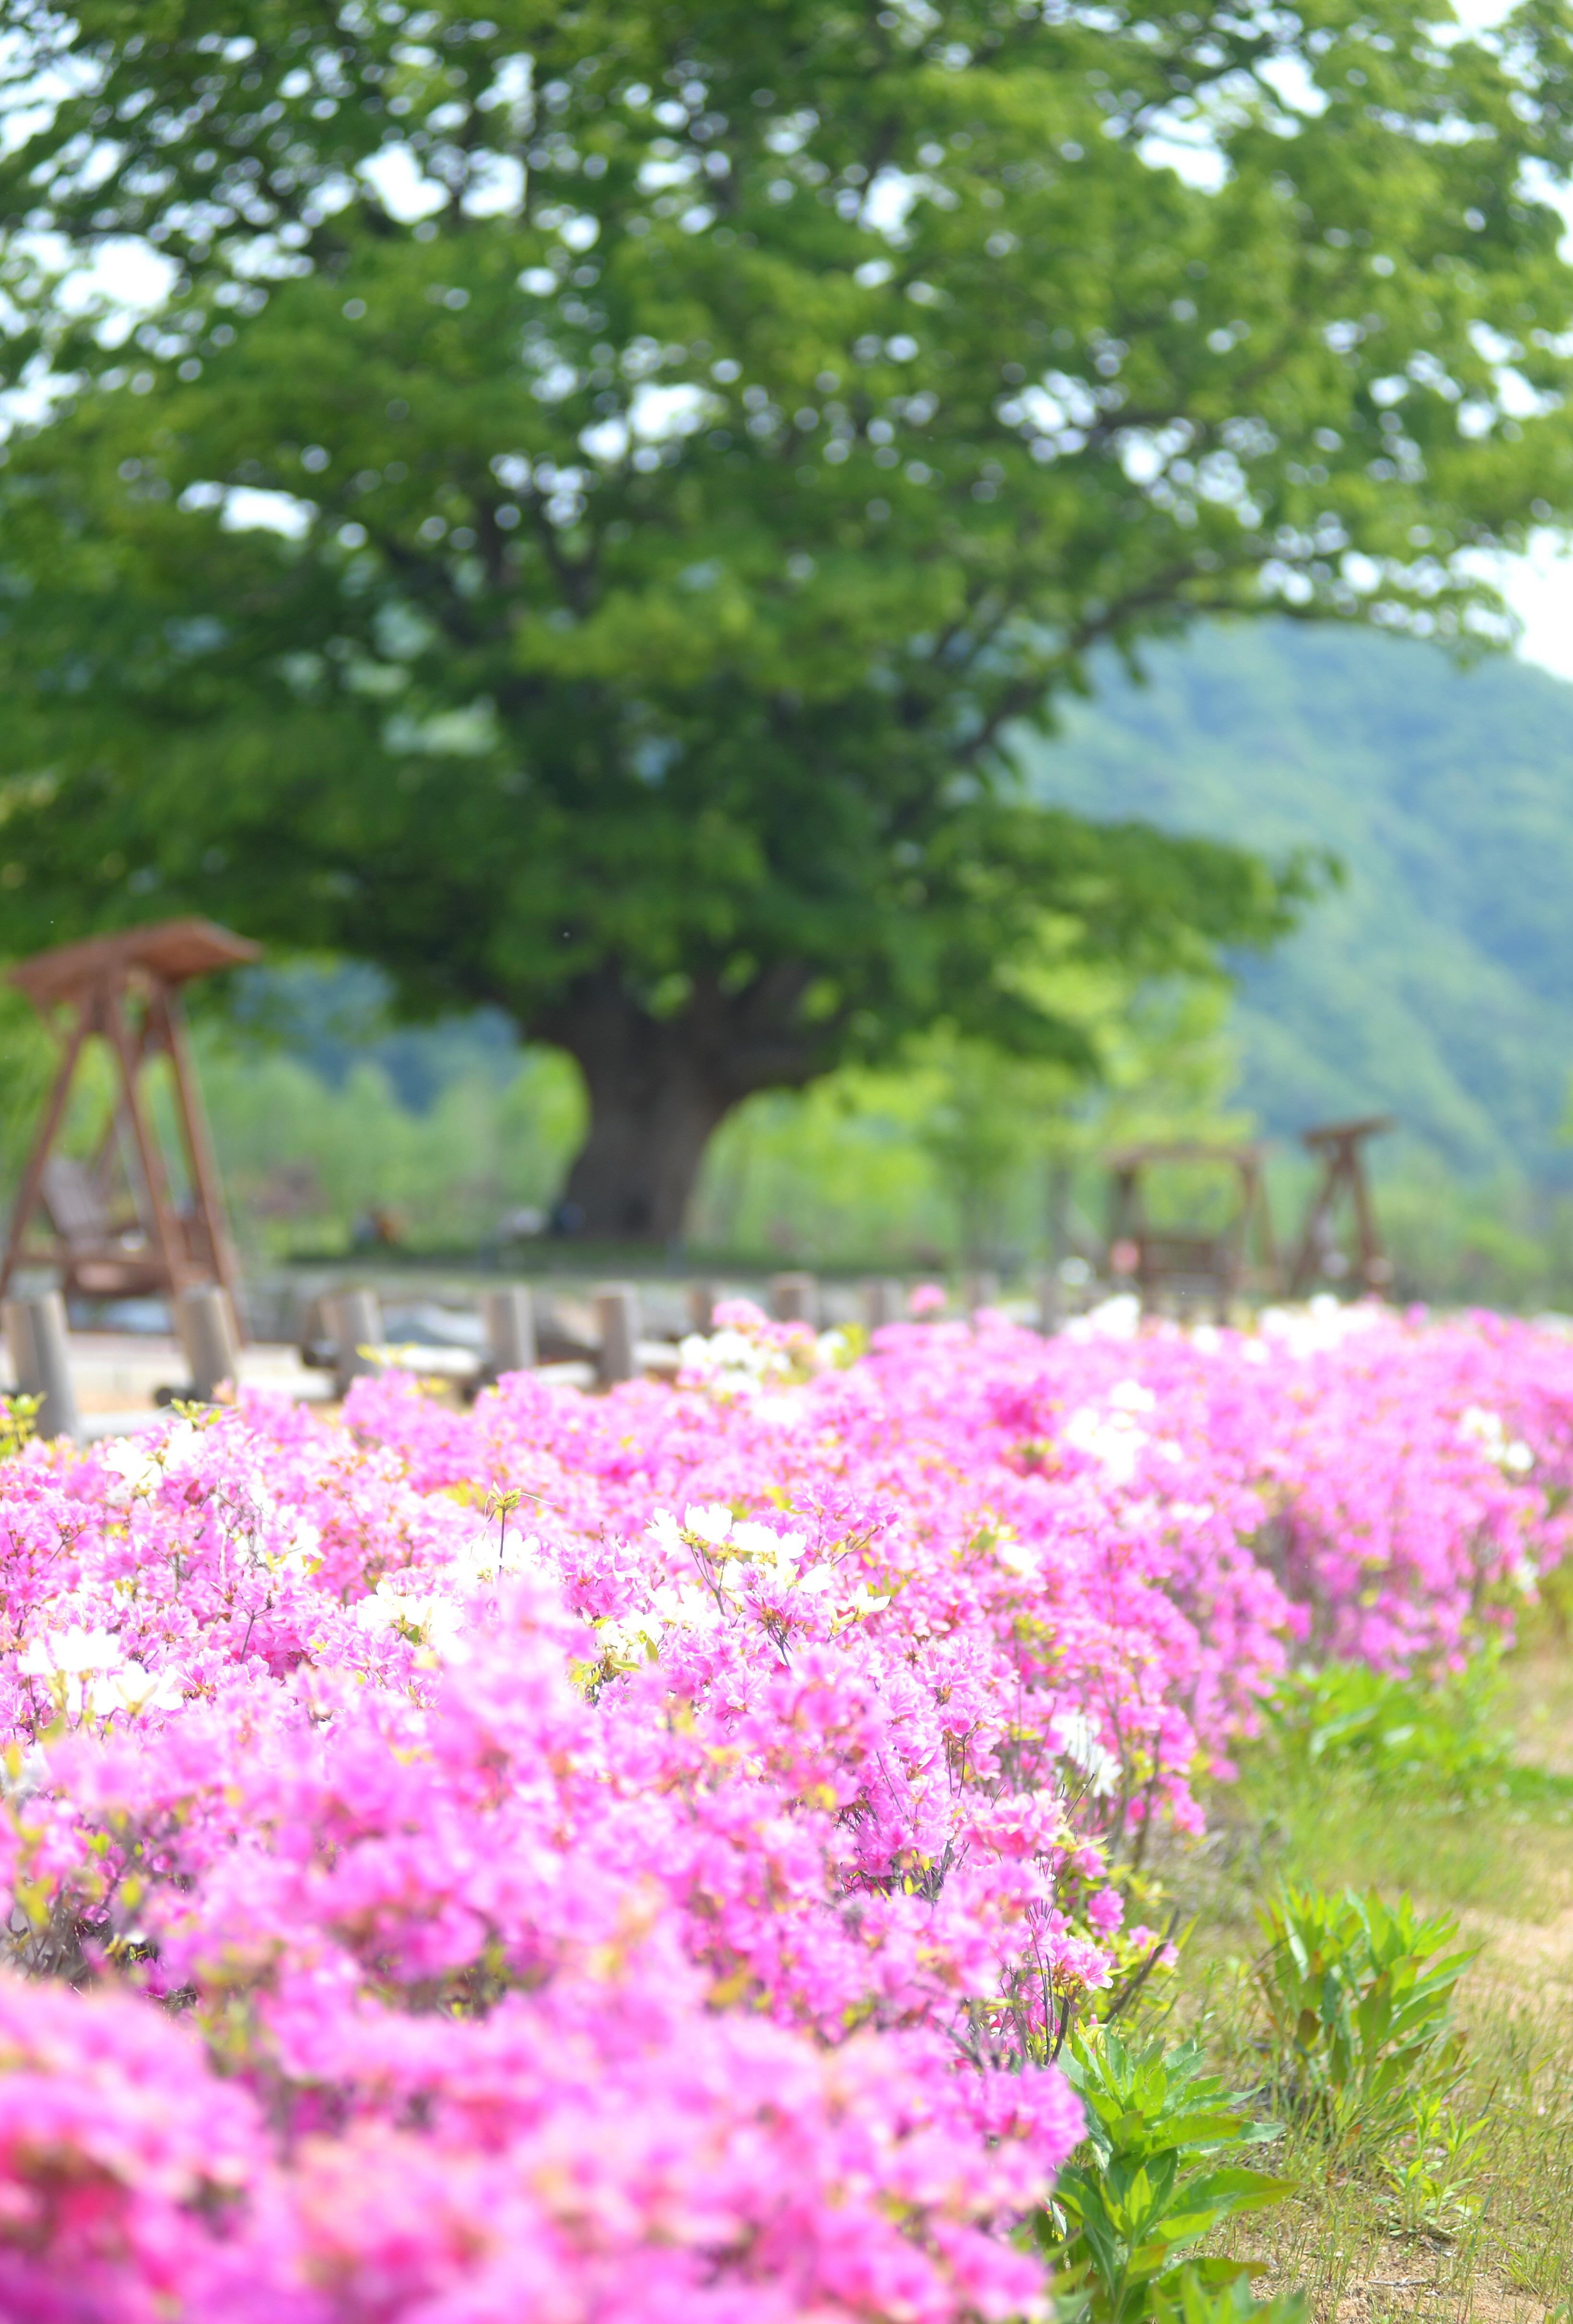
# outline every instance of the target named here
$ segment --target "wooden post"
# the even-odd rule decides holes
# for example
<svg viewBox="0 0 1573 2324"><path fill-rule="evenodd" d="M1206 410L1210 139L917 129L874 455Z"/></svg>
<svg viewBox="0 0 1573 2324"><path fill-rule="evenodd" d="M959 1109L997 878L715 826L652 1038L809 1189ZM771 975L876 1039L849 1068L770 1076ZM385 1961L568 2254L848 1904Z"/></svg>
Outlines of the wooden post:
<svg viewBox="0 0 1573 2324"><path fill-rule="evenodd" d="M776 1321L806 1323L817 1329L819 1305L819 1287L816 1277L808 1272L786 1272L772 1277L770 1286L772 1311Z"/></svg>
<svg viewBox="0 0 1573 2324"><path fill-rule="evenodd" d="M195 1219L208 1248L205 1255L217 1280L227 1293L236 1326L238 1332L239 1270L223 1203L216 1160L190 1057L182 1004L174 990L160 988L154 1005L176 1084L179 1114L196 1200Z"/></svg>
<svg viewBox="0 0 1573 2324"><path fill-rule="evenodd" d="M1045 1217L1048 1266L1057 1275L1069 1251L1069 1217L1073 1181L1072 1170L1068 1161L1059 1157L1050 1163L1047 1176Z"/></svg>
<svg viewBox="0 0 1573 2324"><path fill-rule="evenodd" d="M603 1388L633 1379L638 1370L637 1350L640 1334L639 1298L636 1286L630 1282L603 1284L596 1289L594 1299L599 1334L598 1379Z"/></svg>
<svg viewBox="0 0 1573 2324"><path fill-rule="evenodd" d="M532 1298L528 1287L520 1284L486 1293L482 1304L490 1374L494 1379L503 1374L532 1370L537 1362L537 1342Z"/></svg>
<svg viewBox="0 0 1573 2324"><path fill-rule="evenodd" d="M698 1282L689 1286L688 1298L691 1332L701 1336L709 1336L714 1329L714 1311L717 1301L716 1286L707 1282Z"/></svg>
<svg viewBox="0 0 1573 2324"><path fill-rule="evenodd" d="M63 1117L76 1067L91 1024L85 1011L71 1031L46 1113L27 1162L13 1213L0 1277L0 1294L10 1285L20 1259L30 1221L40 1199L44 1169Z"/></svg>
<svg viewBox="0 0 1573 2324"><path fill-rule="evenodd" d="M1260 1153L1248 1152L1242 1172L1245 1198L1238 1232L1235 1279L1230 1289L1235 1289L1249 1265L1252 1236L1255 1235L1261 1279L1274 1292L1281 1287L1280 1259L1272 1219L1263 1161ZM1226 1321L1226 1316L1220 1313L1219 1322Z"/></svg>
<svg viewBox="0 0 1573 2324"><path fill-rule="evenodd" d="M1395 1126L1391 1117L1373 1117L1317 1127L1303 1133L1302 1144L1321 1161L1322 1176L1310 1199L1290 1276L1290 1296L1300 1296L1324 1269L1324 1248L1334 1241L1333 1221L1341 1195L1348 1195L1354 1213L1357 1250L1355 1270L1365 1290L1380 1293L1391 1280L1392 1269L1383 1251L1364 1165L1363 1145L1370 1137L1384 1133Z"/></svg>
<svg viewBox="0 0 1573 2324"><path fill-rule="evenodd" d="M965 1314L970 1318L983 1308L995 1306L999 1295L999 1280L996 1271L985 1268L976 1268L968 1271L963 1277L962 1291L962 1304Z"/></svg>
<svg viewBox="0 0 1573 2324"><path fill-rule="evenodd" d="M356 1378L375 1375L381 1368L370 1351L383 1345L384 1331L379 1302L375 1293L363 1286L343 1291L324 1302L325 1315L336 1349L335 1377L338 1392L341 1397Z"/></svg>
<svg viewBox="0 0 1573 2324"><path fill-rule="evenodd" d="M227 1384L232 1391L239 1388L239 1336L228 1290L221 1284L193 1286L177 1296L176 1320L190 1374L192 1397L198 1401L211 1403Z"/></svg>
<svg viewBox="0 0 1573 2324"><path fill-rule="evenodd" d="M893 1278L869 1278L862 1285L860 1296L863 1320L865 1327L870 1333L901 1319L902 1309L902 1285Z"/></svg>
<svg viewBox="0 0 1573 2324"><path fill-rule="evenodd" d="M33 1425L42 1438L78 1437L79 1425L69 1361L69 1336L63 1300L56 1291L38 1298L5 1303L4 1314L7 1341L20 1391L42 1399Z"/></svg>
<svg viewBox="0 0 1573 2324"><path fill-rule="evenodd" d="M299 1312L298 1348L303 1362L319 1369L326 1368L321 1352L322 1343L331 1338L331 1329L327 1312L328 1301L325 1295L315 1294L306 1300Z"/></svg>
<svg viewBox="0 0 1573 2324"><path fill-rule="evenodd" d="M169 1198L167 1176L162 1160L138 1101L137 1074L141 1060L132 1044L116 990L110 988L105 997L106 1028L119 1063L138 1163L147 1193L155 1243L162 1258L171 1293L177 1294L185 1286L190 1272L185 1254L184 1239L179 1232Z"/></svg>
<svg viewBox="0 0 1573 2324"><path fill-rule="evenodd" d="M1369 1185L1357 1149L1351 1154L1349 1173L1359 1247L1359 1270L1365 1291L1381 1295L1392 1281L1393 1269L1383 1249L1371 1197Z"/></svg>

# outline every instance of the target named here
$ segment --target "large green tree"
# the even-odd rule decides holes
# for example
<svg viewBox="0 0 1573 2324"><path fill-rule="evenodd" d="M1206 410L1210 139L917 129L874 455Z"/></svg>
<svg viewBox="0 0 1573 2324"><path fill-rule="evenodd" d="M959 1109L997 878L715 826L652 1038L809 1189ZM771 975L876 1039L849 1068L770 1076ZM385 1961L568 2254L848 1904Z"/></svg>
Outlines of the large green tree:
<svg viewBox="0 0 1573 2324"><path fill-rule="evenodd" d="M1089 656L1205 615L1282 607L1462 636L1494 605L1476 552L1573 510L1568 272L1550 197L1569 164L1569 19L1559 0L1528 0L1493 32L1466 39L1437 0L495 0L490 11L391 0L8 0L1 252L19 420L0 479L0 872L8 949L177 905L206 908L267 937L379 960L412 1008L496 1002L582 1065L593 1112L568 1192L593 1232L671 1232L711 1129L746 1093L884 1052L935 1020L1020 1050L1074 1049L1029 973L1046 925L1059 949L1164 970L1281 927L1296 884L1233 850L1042 811L1014 774L1011 737L1087 679ZM158 254L166 286L138 318L111 295L134 250Z"/></svg>

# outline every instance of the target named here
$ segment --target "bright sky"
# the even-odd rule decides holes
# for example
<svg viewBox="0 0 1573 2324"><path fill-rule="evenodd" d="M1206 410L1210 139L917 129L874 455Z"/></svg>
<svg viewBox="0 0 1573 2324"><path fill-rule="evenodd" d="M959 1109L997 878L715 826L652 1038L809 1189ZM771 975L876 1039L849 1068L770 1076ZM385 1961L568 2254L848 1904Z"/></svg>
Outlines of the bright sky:
<svg viewBox="0 0 1573 2324"><path fill-rule="evenodd" d="M1504 591L1524 626L1519 653L1563 678L1573 680L1573 557L1558 553L1549 540L1526 558L1509 560Z"/></svg>

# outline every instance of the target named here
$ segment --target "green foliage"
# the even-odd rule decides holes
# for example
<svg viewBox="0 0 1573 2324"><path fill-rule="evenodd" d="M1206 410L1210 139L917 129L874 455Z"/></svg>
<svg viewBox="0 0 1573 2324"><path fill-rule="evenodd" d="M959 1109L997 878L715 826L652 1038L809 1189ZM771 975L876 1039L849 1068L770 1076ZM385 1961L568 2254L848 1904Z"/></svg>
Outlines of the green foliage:
<svg viewBox="0 0 1573 2324"><path fill-rule="evenodd" d="M1573 1199L1564 1186L1568 1157L1543 1144L1524 1152L1522 1162L1542 1175L1536 1184L1516 1171L1499 1171L1484 1182L1453 1177L1429 1156L1410 1156L1377 1189L1384 1238L1393 1262L1396 1296L1458 1306L1492 1306L1521 1312L1573 1307ZM1561 1078L1566 1064L1559 1039L1536 1055L1525 1044L1514 1062L1523 1079L1508 1099L1515 1111L1536 1095L1535 1084Z"/></svg>
<svg viewBox="0 0 1573 2324"><path fill-rule="evenodd" d="M42 1396L19 1393L0 1397L0 1461L16 1457L32 1439L36 1432L36 1416L43 1399Z"/></svg>
<svg viewBox="0 0 1573 2324"><path fill-rule="evenodd" d="M1325 1811L1332 1785L1352 1804L1364 1793L1374 1802L1402 1798L1411 1806L1543 1808L1566 1812L1573 1803L1573 1778L1520 1762L1499 1655L1483 1649L1458 1672L1408 1677L1381 1673L1362 1663L1332 1663L1287 1674L1263 1704L1266 1746L1273 1763L1271 1782Z"/></svg>
<svg viewBox="0 0 1573 2324"><path fill-rule="evenodd" d="M1056 1004L1078 1023L1099 1060L1099 1084L1088 1091L1061 1067L1008 1057L940 1030L912 1045L904 1071L847 1067L801 1094L754 1098L721 1128L708 1157L690 1223L694 1240L710 1249L761 1253L777 1250L859 1264L881 1256L896 1264L941 1267L958 1255L995 1263L1042 1253L1049 1226L1050 1172L1066 1171L1080 1234L1096 1239L1106 1202L1099 1157L1106 1146L1143 1137L1245 1135L1248 1120L1226 1104L1236 1062L1221 1028L1228 996L1212 982L1133 990L1130 982L1103 971L1056 974Z"/></svg>
<svg viewBox="0 0 1573 2324"><path fill-rule="evenodd" d="M1291 2191L1291 2182L1248 2167L1237 2158L1278 2136L1276 2126L1253 2119L1216 2076L1205 2070L1200 2045L1193 2040L1168 2049L1158 2036L1128 2046L1112 2027L1077 2031L1061 2062L1087 2107L1088 2158L1060 2172L1051 2209L1039 2217L1038 2231L1058 2270L1062 2313L1091 2324L1142 2324L1159 2315L1233 2317L1235 2307L1207 2307L1209 2295L1252 2273L1248 2264L1215 2255L1195 2256L1195 2246L1231 2218L1275 2204Z"/></svg>
<svg viewBox="0 0 1573 2324"><path fill-rule="evenodd" d="M1314 21L1204 5L1079 14L972 0L909 13L715 1L367 8L341 0L169 0L149 38L145 6L87 0L26 17L3 66L14 131L0 161L11 372L47 363L63 389L5 466L4 851L13 943L193 902L279 942L378 957L412 1008L495 1002L581 1060L594 1108L581 1192L593 1220L664 1233L713 1124L752 1090L797 1085L842 1059L887 1056L928 1024L1087 1067L1086 1044L1022 980L1052 911L1088 957L1165 972L1281 931L1307 881L1237 851L1046 807L1017 781L1009 742L1087 682L1089 654L1217 613L1272 606L1461 633L1494 601L1478 552L1573 504L1560 218L1549 195L1570 147L1563 13L1536 0L1492 30L1443 42L1412 0ZM162 253L168 291L126 334L72 267L106 241ZM1211 149L1217 183L1183 180L1163 161L1165 137Z"/></svg>
<svg viewBox="0 0 1573 2324"><path fill-rule="evenodd" d="M1362 1662L1333 1663L1286 1675L1263 1706L1272 1738L1288 1771L1301 1779L1351 1771L1383 1788L1415 1788L1468 1802L1498 1793L1513 1774L1513 1737L1504 1719L1499 1666L1492 1655L1475 1656L1463 1671L1432 1680L1384 1674Z"/></svg>
<svg viewBox="0 0 1573 2324"><path fill-rule="evenodd" d="M8 1180L20 1173L59 1061L56 1045L26 999L14 988L0 983L0 1177Z"/></svg>
<svg viewBox="0 0 1573 2324"><path fill-rule="evenodd" d="M1490 2118L1485 2114L1469 2120L1448 2105L1435 2090L1422 2089L1411 2094L1411 2124L1393 2152L1383 2158L1383 2169L1390 2189L1390 2212L1397 2230L1407 2235L1445 2236L1470 2224L1480 2207L1470 2188L1478 2170L1481 2148Z"/></svg>
<svg viewBox="0 0 1573 2324"><path fill-rule="evenodd" d="M689 1220L691 1240L708 1251L807 1257L834 1262L942 1265L956 1236L956 1219L921 1133L933 1094L922 1069L903 1074L848 1065L799 1093L765 1093L746 1101L719 1129L706 1157Z"/></svg>
<svg viewBox="0 0 1573 2324"><path fill-rule="evenodd" d="M565 1058L528 1052L504 1078L469 1067L440 1085L423 1110L402 1104L384 1068L369 1060L355 1066L338 1087L328 1084L299 1057L210 1035L200 1043L204 1084L220 1167L237 1222L254 1253L342 1249L358 1218L374 1208L394 1216L412 1250L475 1247L490 1240L508 1210L548 1205L583 1121L582 1100Z"/></svg>
<svg viewBox="0 0 1573 2324"><path fill-rule="evenodd" d="M1417 2095L1445 2096L1459 2078L1462 2041L1451 2017L1455 1987L1479 1949L1457 1946L1458 1924L1444 1914L1422 1918L1407 1894L1390 1907L1376 1894L1335 1893L1286 1886L1256 1915L1267 1945L1256 1966L1256 1987L1274 2043L1281 2100L1346 2153L1369 2156L1403 2130Z"/></svg>
<svg viewBox="0 0 1573 2324"><path fill-rule="evenodd" d="M1246 2278L1235 2277L1223 2282L1207 2282L1195 2268L1186 2267L1154 2289L1151 2311L1152 2324L1309 2324L1309 2310L1302 2292L1282 2293L1264 2302L1254 2299Z"/></svg>
<svg viewBox="0 0 1573 2324"><path fill-rule="evenodd" d="M969 1261L983 1259L989 1253L991 1222L998 1217L1008 1185L1018 1172L1035 1128L1041 1138L1043 1116L1053 1111L1052 1097L1031 1088L1032 1071L987 1045L942 1039L933 1046L934 1099L919 1126L919 1139L956 1209L961 1255Z"/></svg>

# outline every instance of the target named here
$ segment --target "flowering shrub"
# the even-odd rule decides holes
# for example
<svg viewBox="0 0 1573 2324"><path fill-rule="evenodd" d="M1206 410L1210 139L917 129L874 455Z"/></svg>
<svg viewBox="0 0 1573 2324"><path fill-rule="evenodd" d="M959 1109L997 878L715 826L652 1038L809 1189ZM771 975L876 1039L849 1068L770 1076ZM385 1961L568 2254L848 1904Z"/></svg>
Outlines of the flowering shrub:
<svg viewBox="0 0 1573 2324"><path fill-rule="evenodd" d="M734 1307L686 1355L678 1388L638 1383L596 1399L520 1374L462 1414L397 1376L356 1383L339 1425L261 1399L81 1456L34 1446L0 1466L0 1690L10 1969L0 1975L0 2311L41 2319L453 2324L1002 2319L1035 2311L1042 2281L1025 2233L1083 2119L1054 2059L1072 2021L1162 1970L1163 1936L1131 1915L1153 1833L1198 1828L1197 1775L1217 1770L1296 1643L1395 1668L1456 1662L1561 1550L1573 1452L1573 1364L1559 1341L1490 1319L1431 1330L1361 1316L1284 1324L1260 1335L1089 1330L1047 1343L997 1319L889 1325L867 1351Z"/></svg>

